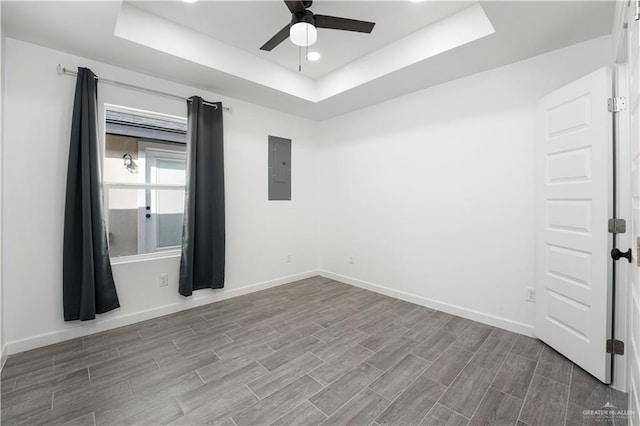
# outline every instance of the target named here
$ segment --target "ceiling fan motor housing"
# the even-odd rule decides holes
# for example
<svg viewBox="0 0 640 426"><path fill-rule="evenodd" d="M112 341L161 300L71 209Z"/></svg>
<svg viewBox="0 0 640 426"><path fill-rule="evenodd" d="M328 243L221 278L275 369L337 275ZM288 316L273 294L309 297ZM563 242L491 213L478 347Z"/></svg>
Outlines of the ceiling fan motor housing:
<svg viewBox="0 0 640 426"><path fill-rule="evenodd" d="M315 21L313 12L312 12L308 10L303 11L305 12L300 12L292 14L292 19L290 25L291 26L292 26L297 23L303 22L308 23L314 26L315 26Z"/></svg>

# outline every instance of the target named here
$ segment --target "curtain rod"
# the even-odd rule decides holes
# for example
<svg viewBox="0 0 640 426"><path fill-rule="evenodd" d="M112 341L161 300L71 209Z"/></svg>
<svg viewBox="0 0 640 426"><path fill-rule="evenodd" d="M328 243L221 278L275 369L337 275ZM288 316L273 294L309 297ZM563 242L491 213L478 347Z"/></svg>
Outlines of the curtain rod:
<svg viewBox="0 0 640 426"><path fill-rule="evenodd" d="M96 79L101 82L127 88L172 98L185 101L191 102L191 100L178 95L147 88L131 84L108 79L96 76ZM65 74L77 76L77 72L68 69L58 64L56 69L58 74ZM217 105L209 102L203 101L203 105L204 104L217 107ZM223 111L232 112L231 108L222 106Z"/></svg>

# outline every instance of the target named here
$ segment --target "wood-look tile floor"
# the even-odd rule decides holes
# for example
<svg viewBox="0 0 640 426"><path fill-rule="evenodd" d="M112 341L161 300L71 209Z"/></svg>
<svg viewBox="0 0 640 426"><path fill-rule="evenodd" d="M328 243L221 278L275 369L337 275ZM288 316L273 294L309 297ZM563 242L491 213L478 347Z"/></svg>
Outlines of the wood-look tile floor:
<svg viewBox="0 0 640 426"><path fill-rule="evenodd" d="M609 389L538 340L325 279L316 277L109 331L8 357L1 378L1 424L153 425L170 424L187 425L207 423L226 425L443 425L494 424L527 425L626 424L627 419L584 415L584 410L596 410L609 403L626 410L625 395Z"/></svg>

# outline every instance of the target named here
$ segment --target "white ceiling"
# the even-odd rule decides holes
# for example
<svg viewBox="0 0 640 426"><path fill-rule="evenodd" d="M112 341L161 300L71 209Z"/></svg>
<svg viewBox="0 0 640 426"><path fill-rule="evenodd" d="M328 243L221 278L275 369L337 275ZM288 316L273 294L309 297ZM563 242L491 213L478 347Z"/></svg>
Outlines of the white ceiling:
<svg viewBox="0 0 640 426"><path fill-rule="evenodd" d="M309 49L321 53L322 59L316 62L302 62L302 74L316 79L384 46L465 8L474 3L470 1L433 2L383 1L366 2L362 1L316 1L310 8L314 13L376 22L373 32L369 34L319 29L318 41ZM141 9L200 32L222 42L297 72L299 55L298 48L287 40L270 52L262 51L258 48L291 20L291 14L283 1L243 1L239 2L219 1L198 2L189 4L182 1L125 1Z"/></svg>
<svg viewBox="0 0 640 426"><path fill-rule="evenodd" d="M371 35L319 29L317 48L324 57L318 64L305 63L302 74L297 72L297 50L288 40L268 54L258 48L288 21L287 7L279 1L200 2L193 4L159 1L122 3L118 1L94 2L27 2L2 0L2 29L8 36L175 81L314 119L324 119L437 84L496 67L610 33L614 5L612 1L521 2L440 2L316 1L311 9L317 13L376 21L376 27Z"/></svg>

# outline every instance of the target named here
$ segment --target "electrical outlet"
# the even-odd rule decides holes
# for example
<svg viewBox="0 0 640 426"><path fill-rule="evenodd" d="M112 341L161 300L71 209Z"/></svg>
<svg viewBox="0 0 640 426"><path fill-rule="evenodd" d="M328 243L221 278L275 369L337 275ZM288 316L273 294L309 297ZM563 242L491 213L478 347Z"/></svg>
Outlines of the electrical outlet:
<svg viewBox="0 0 640 426"><path fill-rule="evenodd" d="M287 259L286 263L292 263L292 254L287 254Z"/></svg>
<svg viewBox="0 0 640 426"><path fill-rule="evenodd" d="M163 274L160 274L158 277L158 281L159 287L163 287L168 286L169 281L167 272Z"/></svg>
<svg viewBox="0 0 640 426"><path fill-rule="evenodd" d="M529 287L527 287L526 290L526 301L534 303L536 299L535 288Z"/></svg>
<svg viewBox="0 0 640 426"><path fill-rule="evenodd" d="M354 264L354 258L353 256L349 256L349 262L350 264Z"/></svg>

